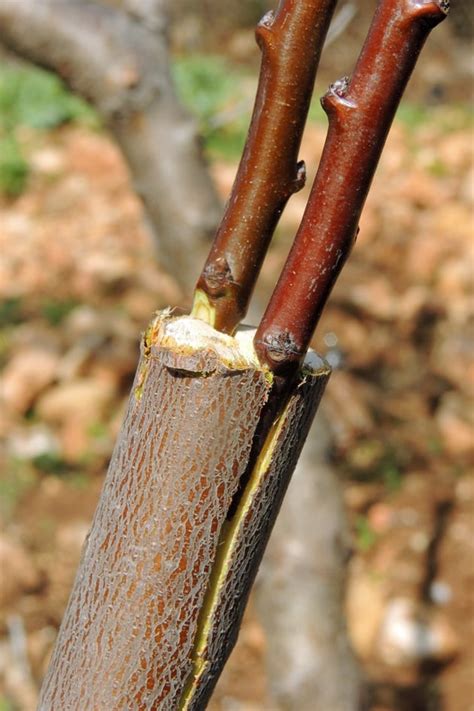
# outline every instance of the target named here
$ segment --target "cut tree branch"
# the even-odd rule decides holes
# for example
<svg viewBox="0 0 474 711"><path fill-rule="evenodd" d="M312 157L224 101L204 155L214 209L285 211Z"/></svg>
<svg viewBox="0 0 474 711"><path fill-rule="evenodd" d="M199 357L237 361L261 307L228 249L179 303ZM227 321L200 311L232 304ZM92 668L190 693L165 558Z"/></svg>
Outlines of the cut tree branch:
<svg viewBox="0 0 474 711"><path fill-rule="evenodd" d="M248 137L228 204L209 256L197 285L194 313L220 331L231 333L244 316L267 249L277 223L289 197L303 186L305 178L304 162L298 162L298 152L310 102L320 54L335 5L335 0L282 0L275 15L271 12L264 16L256 31L257 41L263 52L258 90Z"/></svg>
<svg viewBox="0 0 474 711"><path fill-rule="evenodd" d="M351 79L345 78L334 83L321 101L329 119L329 130L320 164L305 212L287 261L256 334L255 346L261 361L278 373L288 373L297 369L307 349L323 308L356 238L359 218L396 109L423 45L431 29L447 16L448 1L398 0L382 0L379 4L363 48Z"/></svg>
<svg viewBox="0 0 474 711"><path fill-rule="evenodd" d="M142 199L156 235L160 262L178 277L185 289L195 280L200 256L218 221L220 207L198 145L195 123L186 113L177 99L171 77L163 21L159 22L159 3L153 2L153 31L133 18L127 12L86 0L0 0L0 41L17 54L58 73L72 89L90 101L97 109L110 129L128 162L135 189ZM130 14L137 3L128 0L127 7Z"/></svg>
<svg viewBox="0 0 474 711"><path fill-rule="evenodd" d="M329 375L329 367L313 353L255 459L252 448L273 386L267 372L258 365L251 347L252 332L244 329L234 338L218 333L197 319L161 313L150 325L143 342L141 358L122 429L119 436L47 674L41 692L39 711L70 709L117 709L202 711L234 643L250 589L283 495ZM249 482L236 507L232 507L243 476Z"/></svg>

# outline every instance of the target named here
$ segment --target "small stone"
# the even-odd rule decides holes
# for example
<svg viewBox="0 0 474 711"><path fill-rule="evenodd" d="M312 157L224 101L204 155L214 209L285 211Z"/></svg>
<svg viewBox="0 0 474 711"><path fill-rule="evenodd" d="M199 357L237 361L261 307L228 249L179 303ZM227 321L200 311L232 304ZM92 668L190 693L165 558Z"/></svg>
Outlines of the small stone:
<svg viewBox="0 0 474 711"><path fill-rule="evenodd" d="M261 624L256 621L248 621L246 625L242 629L242 639L245 644L254 651L261 653L264 653L266 642L265 634Z"/></svg>
<svg viewBox="0 0 474 711"><path fill-rule="evenodd" d="M445 605L449 603L452 598L452 590L450 586L445 582L441 580L434 580L431 585L429 590L429 594L431 599L435 604L440 605Z"/></svg>
<svg viewBox="0 0 474 711"><path fill-rule="evenodd" d="M64 321L64 329L74 341L79 338L85 335L89 335L92 333L100 333L104 326L104 322L103 315L88 305L80 305L71 311Z"/></svg>
<svg viewBox="0 0 474 711"><path fill-rule="evenodd" d="M36 569L30 556L23 546L6 535L0 536L0 568L2 581L0 587L0 606L5 607L17 601L21 593L36 590L39 586L42 580L40 574Z"/></svg>
<svg viewBox="0 0 474 711"><path fill-rule="evenodd" d="M414 552L419 553L424 553L428 548L430 542L430 538L424 531L418 531L412 535L409 542L410 547Z"/></svg>
<svg viewBox="0 0 474 711"><path fill-rule="evenodd" d="M65 163L63 154L59 150L49 147L34 151L29 159L30 163L35 171L48 175L52 175L57 174L63 171L65 167Z"/></svg>
<svg viewBox="0 0 474 711"><path fill-rule="evenodd" d="M394 517L392 508L386 504L381 502L373 505L368 511L367 516L370 526L375 533L380 534L386 533L391 528L393 524Z"/></svg>
<svg viewBox="0 0 474 711"><path fill-rule="evenodd" d="M436 419L442 438L444 447L450 454L460 456L470 456L474 451L474 443L473 430L472 415L469 409L468 403L465 403L462 395L458 393L448 392L442 399L436 413Z"/></svg>
<svg viewBox="0 0 474 711"><path fill-rule="evenodd" d="M474 477L468 475L460 478L456 484L455 491L457 500L462 503L466 503L471 502L474 498Z"/></svg>
<svg viewBox="0 0 474 711"><path fill-rule="evenodd" d="M360 512L366 510L369 505L380 497L383 488L377 484L372 484L358 483L356 484L347 484L344 489L344 499L347 507L352 510Z"/></svg>
<svg viewBox="0 0 474 711"><path fill-rule="evenodd" d="M52 626L47 626L37 630L33 631L28 634L27 644L28 646L28 657L31 663L33 673L38 678L42 678L46 671L46 663L49 659L56 636L57 632Z"/></svg>
<svg viewBox="0 0 474 711"><path fill-rule="evenodd" d="M420 519L420 513L416 509L412 508L401 508L397 513L397 524L402 526L411 527L415 526L419 523Z"/></svg>
<svg viewBox="0 0 474 711"><path fill-rule="evenodd" d="M39 394L55 380L59 360L59 356L55 351L44 348L37 348L33 347L16 353L4 369L1 381L0 394L3 401L8 408L16 413L23 414L27 411Z"/></svg>
<svg viewBox="0 0 474 711"><path fill-rule="evenodd" d="M433 613L426 612L419 607L416 602L407 598L395 598L387 605L378 641L378 649L381 659L387 664L394 666L401 666L415 664L430 660L440 662L446 662L454 656L458 648L458 641L446 617L439 612Z"/></svg>
<svg viewBox="0 0 474 711"><path fill-rule="evenodd" d="M90 522L79 520L60 526L57 531L56 536L56 541L59 548L62 549L75 556L79 556L81 550L90 527Z"/></svg>
<svg viewBox="0 0 474 711"><path fill-rule="evenodd" d="M374 318L382 320L394 320L398 315L398 310L399 298L390 286L386 279L381 277L375 277L363 283L354 285L352 292L352 303Z"/></svg>
<svg viewBox="0 0 474 711"><path fill-rule="evenodd" d="M39 415L47 422L62 424L68 420L80 421L88 423L97 422L104 414L113 401L115 394L115 388L112 380L103 380L85 378L63 383L52 388L42 396L38 402L37 409Z"/></svg>
<svg viewBox="0 0 474 711"><path fill-rule="evenodd" d="M369 658L373 653L375 644L383 616L385 603L385 593L384 586L381 580L368 572L357 571L350 576L347 590L346 605L347 624L351 641L357 654L363 659Z"/></svg>
<svg viewBox="0 0 474 711"><path fill-rule="evenodd" d="M30 460L45 454L56 454L59 449L59 444L57 439L48 427L41 425L33 425L33 426L20 429L11 433L7 444L10 454L20 459Z"/></svg>

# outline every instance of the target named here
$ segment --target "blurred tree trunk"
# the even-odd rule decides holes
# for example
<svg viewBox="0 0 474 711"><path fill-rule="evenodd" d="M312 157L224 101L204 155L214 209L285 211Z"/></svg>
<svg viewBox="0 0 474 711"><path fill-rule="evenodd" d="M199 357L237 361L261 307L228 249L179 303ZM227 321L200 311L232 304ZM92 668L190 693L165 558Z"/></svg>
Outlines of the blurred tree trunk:
<svg viewBox="0 0 474 711"><path fill-rule="evenodd" d="M154 232L161 264L174 274L187 292L192 288L207 247L208 238L212 236L220 215L220 205L200 150L195 123L178 101L171 77L166 36L166 21L163 0L123 0L121 8L85 0L0 0L0 41L17 54L58 73L72 89L94 105L111 131L126 158L135 190L142 199Z"/></svg>
<svg viewBox="0 0 474 711"><path fill-rule="evenodd" d="M269 542L256 585L257 608L268 638L267 664L269 671L269 688L278 708L287 711L354 711L361 708L361 676L348 639L344 614L344 604L347 565L351 544L344 508L341 485L337 473L327 460L331 436L322 410L318 414L298 462Z"/></svg>

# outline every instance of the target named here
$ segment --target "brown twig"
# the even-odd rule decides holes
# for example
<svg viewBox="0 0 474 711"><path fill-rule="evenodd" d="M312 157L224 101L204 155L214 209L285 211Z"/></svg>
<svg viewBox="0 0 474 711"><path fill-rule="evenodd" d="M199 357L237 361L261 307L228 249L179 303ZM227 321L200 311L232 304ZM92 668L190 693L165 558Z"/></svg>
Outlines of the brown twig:
<svg viewBox="0 0 474 711"><path fill-rule="evenodd" d="M261 362L266 364L275 372L283 374L292 372L301 362L328 297L355 240L360 215L395 112L421 49L431 29L445 17L448 11L448 0L381 0L351 79L345 78L332 84L321 102L329 120L329 130L320 164L305 212L287 261L255 337L255 346Z"/></svg>
<svg viewBox="0 0 474 711"><path fill-rule="evenodd" d="M335 0L281 0L276 13L267 13L257 27L256 37L263 54L258 90L247 141L229 201L209 255L197 285L193 314L202 318L219 330L231 333L244 316L270 240L281 213L289 197L305 184L305 167L303 162L297 162L301 138L309 106L321 50L335 5Z"/></svg>

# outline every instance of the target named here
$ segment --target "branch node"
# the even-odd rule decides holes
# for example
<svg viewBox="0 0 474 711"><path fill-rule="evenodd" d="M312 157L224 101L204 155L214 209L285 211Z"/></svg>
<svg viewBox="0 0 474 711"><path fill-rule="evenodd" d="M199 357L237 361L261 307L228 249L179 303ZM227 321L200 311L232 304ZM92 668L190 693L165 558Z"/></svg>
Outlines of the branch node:
<svg viewBox="0 0 474 711"><path fill-rule="evenodd" d="M344 108L348 109L352 109L356 108L356 104L348 98L350 87L350 78L345 76L337 80L329 86L328 90L321 100L321 104L325 112L329 115L334 112L340 111Z"/></svg>
<svg viewBox="0 0 474 711"><path fill-rule="evenodd" d="M292 188L291 193L297 192L303 188L305 184L306 180L306 165L304 160L297 161L295 175L292 184Z"/></svg>
<svg viewBox="0 0 474 711"><path fill-rule="evenodd" d="M273 25L275 21L275 14L273 10L271 10L266 13L262 17L257 26L257 32L262 28L270 29Z"/></svg>
<svg viewBox="0 0 474 711"><path fill-rule="evenodd" d="M202 273L202 277L201 278L210 296L217 297L225 295L228 287L235 283L233 278L231 269L225 256L221 256L206 265Z"/></svg>
<svg viewBox="0 0 474 711"><path fill-rule="evenodd" d="M261 362L267 364L274 373L278 374L283 374L293 369L293 367L298 365L303 354L302 350L298 345L292 332L287 329L274 328L266 332L263 340L255 340L255 347L258 355Z"/></svg>
<svg viewBox="0 0 474 711"><path fill-rule="evenodd" d="M275 42L275 38L273 30L273 26L275 21L275 13L270 9L261 19L257 25L255 32L255 35L258 46L263 50L265 48L269 49L274 47Z"/></svg>
<svg viewBox="0 0 474 711"><path fill-rule="evenodd" d="M343 98L347 95L349 88L349 81L350 81L348 76L345 76L337 80L329 86L329 92L330 92L342 98Z"/></svg>
<svg viewBox="0 0 474 711"><path fill-rule="evenodd" d="M304 164L298 160L303 129L307 115L320 53L336 0L280 0L277 11L266 13L256 28L256 40L262 52L261 69L256 99L248 135L242 158L226 208L207 261L208 266L218 258L224 256L232 269L232 280L226 284L219 268L216 275L208 270L206 275L198 280L197 288L206 293L213 310L214 328L232 334L238 322L244 316L275 227L289 197L303 186L305 181ZM199 308L199 313L208 314L211 310Z"/></svg>
<svg viewBox="0 0 474 711"><path fill-rule="evenodd" d="M450 0L429 0L428 2L421 0L410 0L407 4L407 8L409 12L410 19L414 18L426 21L430 27L433 27L443 20L448 15L450 8Z"/></svg>

